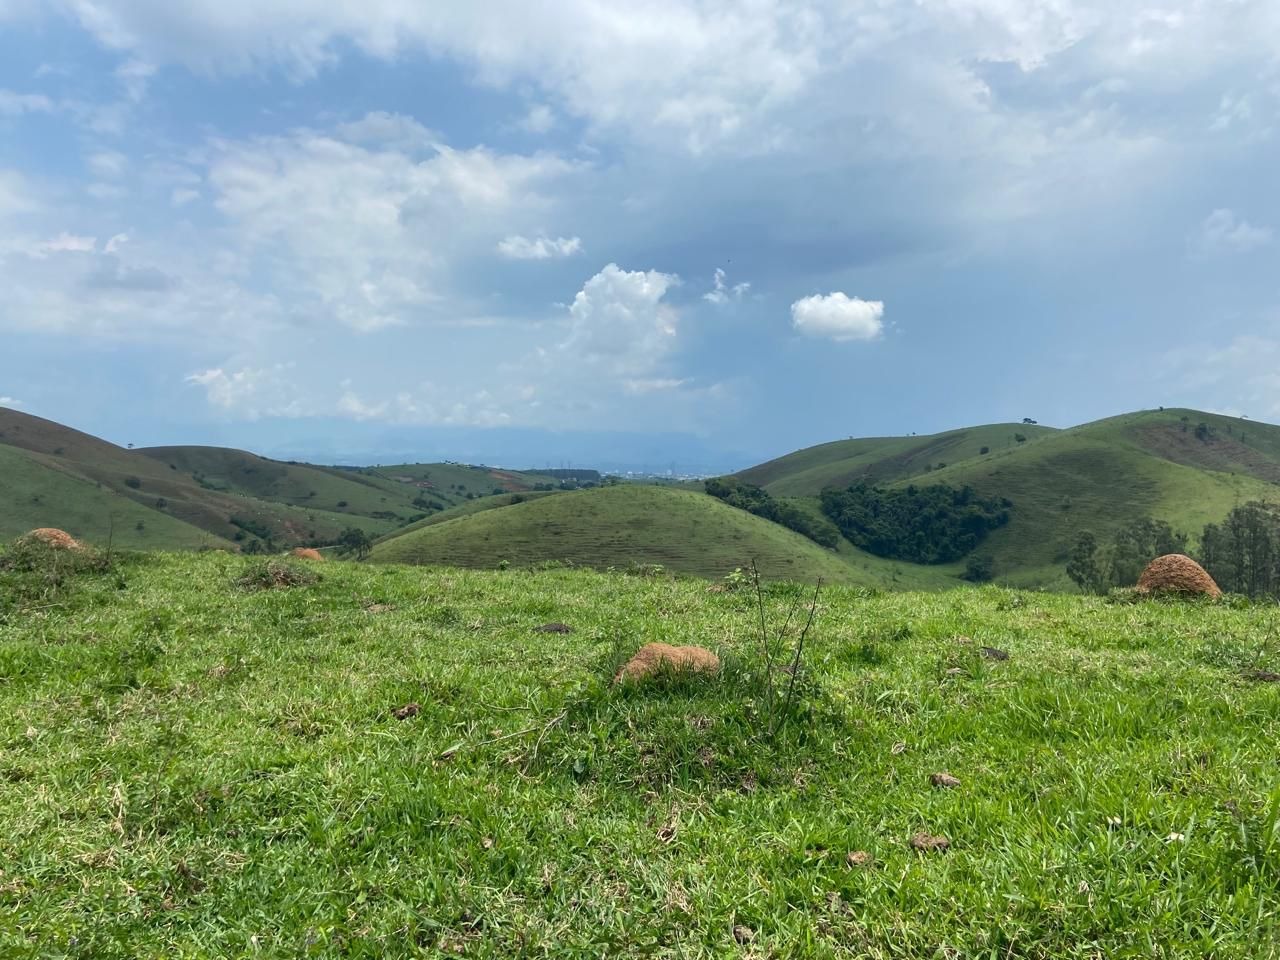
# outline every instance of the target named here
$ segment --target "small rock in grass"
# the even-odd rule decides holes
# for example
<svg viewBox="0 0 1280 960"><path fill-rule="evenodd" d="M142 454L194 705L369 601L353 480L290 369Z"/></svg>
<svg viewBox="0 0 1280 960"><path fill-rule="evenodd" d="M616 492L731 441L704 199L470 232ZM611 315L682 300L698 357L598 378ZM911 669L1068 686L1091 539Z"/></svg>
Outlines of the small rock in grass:
<svg viewBox="0 0 1280 960"><path fill-rule="evenodd" d="M720 660L714 652L698 646L674 646L662 643L651 643L642 646L632 658L619 670L614 679L614 683L626 680L642 680L653 676L664 669L697 673L714 673L720 669Z"/></svg>
<svg viewBox="0 0 1280 960"><path fill-rule="evenodd" d="M365 612L372 614L380 614L392 611L396 608L392 605L383 603L372 603L364 606Z"/></svg>
<svg viewBox="0 0 1280 960"><path fill-rule="evenodd" d="M1244 678L1250 681L1268 683L1275 683L1280 682L1280 673L1264 670L1255 670L1244 673Z"/></svg>
<svg viewBox="0 0 1280 960"><path fill-rule="evenodd" d="M987 659L998 661L1006 661L1010 659L1010 655L1008 652L998 648L983 646L981 649L981 655Z"/></svg>
<svg viewBox="0 0 1280 960"><path fill-rule="evenodd" d="M965 674L965 670L960 667L950 667L945 672L945 676L949 678L959 677Z"/></svg>
<svg viewBox="0 0 1280 960"><path fill-rule="evenodd" d="M858 850L849 852L846 857L846 862L849 867L854 868L860 868L869 867L874 864L874 857L867 851Z"/></svg>
<svg viewBox="0 0 1280 960"><path fill-rule="evenodd" d="M535 632L559 634L569 634L574 632L574 628L566 624L557 622L552 622L536 627Z"/></svg>
<svg viewBox="0 0 1280 960"><path fill-rule="evenodd" d="M734 940L740 944L747 944L754 940L755 934L753 930L743 925L739 924L734 926L732 931Z"/></svg>
<svg viewBox="0 0 1280 960"><path fill-rule="evenodd" d="M395 717L400 720L405 720L416 716L420 713L421 709L420 705L415 702L411 702L396 710Z"/></svg>
<svg viewBox="0 0 1280 960"><path fill-rule="evenodd" d="M947 772L943 771L934 773L931 775L930 779L933 786L943 788L955 788L960 786L960 780Z"/></svg>
<svg viewBox="0 0 1280 960"><path fill-rule="evenodd" d="M942 852L949 849L950 843L949 839L940 835L931 835L923 831L915 834L910 841L912 847L919 852Z"/></svg>

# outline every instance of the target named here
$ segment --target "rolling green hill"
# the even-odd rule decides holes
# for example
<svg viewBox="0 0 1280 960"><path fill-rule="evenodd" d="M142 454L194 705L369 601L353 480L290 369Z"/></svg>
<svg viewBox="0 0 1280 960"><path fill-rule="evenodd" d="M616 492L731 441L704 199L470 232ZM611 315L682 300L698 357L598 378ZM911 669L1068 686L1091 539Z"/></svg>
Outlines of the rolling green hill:
<svg viewBox="0 0 1280 960"><path fill-rule="evenodd" d="M104 540L110 530L115 542L132 548L173 549L267 542L275 548L334 541L342 530L355 525L375 539L412 523L461 506L472 508L500 492L528 492L560 482L543 474L451 463L405 464L373 468L330 467L272 460L236 449L200 446L167 446L129 450L59 423L0 407L0 477L6 484L0 499L0 536L20 533L39 525L57 526L93 540Z"/></svg>
<svg viewBox="0 0 1280 960"><path fill-rule="evenodd" d="M1070 547L1083 529L1105 538L1129 520L1145 515L1166 521L1195 539L1206 523L1219 520L1236 504L1250 500L1275 500L1280 493L1280 427L1185 409L1140 411L1060 431L1035 425L1001 424L920 437L843 441L809 448L744 471L736 476L817 512L817 497L823 489L843 487L861 480L892 485L944 483L972 487L981 495L1008 498L1014 505L1010 524L992 534L978 551L993 558L999 579L1017 585L1069 589L1064 567ZM959 573L959 564L939 569Z"/></svg>
<svg viewBox="0 0 1280 960"><path fill-rule="evenodd" d="M235 449L183 446L128 450L54 422L0 408L0 475L7 483L0 505L0 537L48 524L100 541L109 529L121 545L156 549L269 543L272 548L332 543L347 526L358 526L376 541L374 559L484 567L558 560L602 568L657 563L682 572L719 576L756 556L767 575L927 589L958 585L968 559L932 567L873 557L841 537L834 551L686 487L623 486L550 494L560 480L550 475L452 463L403 464L353 468L274 461ZM862 481L891 486L948 484L1012 502L1008 524L994 531L972 555L991 560L997 579L1010 585L1072 589L1064 569L1071 547L1085 529L1106 541L1125 523L1144 515L1167 522L1196 541L1206 522L1217 522L1240 502L1280 499L1280 426L1191 410L1138 411L1066 429L1014 423L970 427L932 435L844 440L808 448L742 471L737 476L824 524L818 495Z"/></svg>
<svg viewBox="0 0 1280 960"><path fill-rule="evenodd" d="M0 476L3 480L3 493L0 497L0 540L10 540L34 528L50 526L61 528L78 538L101 544L111 543L127 549L193 549L205 546L230 546L230 542L158 510L143 505L95 482L55 468L26 451L0 444Z"/></svg>
<svg viewBox="0 0 1280 960"><path fill-rule="evenodd" d="M763 577L774 579L826 580L830 582L930 587L943 585L946 575L938 571L888 562L864 554L860 565L777 525L728 506L702 493L658 486L626 485L559 494L467 515L391 537L374 546L373 561L493 568L505 561L518 567L554 560L598 568L624 568L638 564L660 564L674 571L717 578L755 559Z"/></svg>
<svg viewBox="0 0 1280 960"><path fill-rule="evenodd" d="M922 436L851 439L810 447L745 470L736 475L746 482L764 487L777 497L815 496L828 487L845 487L860 480L883 483L920 475L937 466L980 456L982 450L998 452L1019 447L1018 436L1030 439L1055 433L1052 428L1035 425L997 424Z"/></svg>

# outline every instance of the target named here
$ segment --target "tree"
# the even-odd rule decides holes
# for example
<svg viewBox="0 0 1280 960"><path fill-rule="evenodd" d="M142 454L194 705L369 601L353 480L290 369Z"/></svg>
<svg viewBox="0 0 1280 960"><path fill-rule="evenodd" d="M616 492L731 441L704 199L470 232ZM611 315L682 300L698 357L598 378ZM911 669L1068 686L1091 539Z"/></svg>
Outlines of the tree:
<svg viewBox="0 0 1280 960"><path fill-rule="evenodd" d="M1174 553L1185 553L1187 546L1187 534L1175 532L1167 522L1147 517L1140 517L1133 520L1116 532L1110 554L1110 561L1104 571L1110 584L1117 586L1133 586L1147 565L1158 556Z"/></svg>
<svg viewBox="0 0 1280 960"><path fill-rule="evenodd" d="M1254 501L1235 507L1221 524L1207 524L1201 536L1199 560L1222 589L1255 597L1280 595L1280 510L1270 504Z"/></svg>
<svg viewBox="0 0 1280 960"><path fill-rule="evenodd" d="M1084 593L1101 593L1105 591L1106 579L1099 563L1097 538L1090 531L1082 531L1072 549L1066 568L1067 574Z"/></svg>
<svg viewBox="0 0 1280 960"><path fill-rule="evenodd" d="M356 527L347 527L338 537L337 545L342 553L348 555L354 553L360 561L365 559L371 550L372 542L365 531Z"/></svg>

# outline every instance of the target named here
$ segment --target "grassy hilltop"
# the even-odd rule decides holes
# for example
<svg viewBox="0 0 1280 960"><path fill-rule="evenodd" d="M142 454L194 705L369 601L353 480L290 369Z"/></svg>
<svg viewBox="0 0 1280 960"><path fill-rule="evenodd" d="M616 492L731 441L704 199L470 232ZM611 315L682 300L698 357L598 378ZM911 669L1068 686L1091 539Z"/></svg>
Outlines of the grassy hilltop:
<svg viewBox="0 0 1280 960"><path fill-rule="evenodd" d="M8 957L763 956L827 957L1262 958L1280 956L1280 798L1273 747L1280 734L1280 686L1257 671L1280 671L1276 605L1110 602L986 587L941 593L883 593L833 586L822 593L790 719L777 738L766 737L757 611L751 591L710 593L702 581L569 570L484 572L384 565L316 564L319 581L257 591L263 561L226 554L152 555L65 579L0 569L0 955ZM718 678L617 688L608 681L620 659L647 641L706 644L726 660ZM777 629L799 587L767 587L765 619ZM919 832L949 840L949 850L917 853L908 841ZM574 627L569 636L536 632L552 619ZM944 770L960 781L950 790L929 782Z"/></svg>
<svg viewBox="0 0 1280 960"><path fill-rule="evenodd" d="M1015 585L1071 589L1063 568L1071 545L1083 529L1105 538L1134 517L1149 515L1197 538L1206 523L1221 520L1234 505L1251 500L1276 500L1280 490L1280 426L1180 409L1136 412L1063 430L1020 424L993 425L928 436L842 441L810 448L741 472L738 477L815 511L821 490L864 481L895 486L943 484L972 487L979 495L1006 498L1013 502L1012 522L992 535L979 551L992 557L1001 580ZM939 566L938 572L959 573L960 564Z"/></svg>
<svg viewBox="0 0 1280 960"><path fill-rule="evenodd" d="M13 537L39 525L61 527L76 536L137 549L191 549L201 547L245 547L257 540L274 548L333 541L342 530L356 526L372 537L381 537L422 517L501 491L523 491L552 480L541 475L453 464L410 464L373 468L334 468L269 460L241 450L195 446L126 449L68 427L10 409L0 408L0 537Z"/></svg>

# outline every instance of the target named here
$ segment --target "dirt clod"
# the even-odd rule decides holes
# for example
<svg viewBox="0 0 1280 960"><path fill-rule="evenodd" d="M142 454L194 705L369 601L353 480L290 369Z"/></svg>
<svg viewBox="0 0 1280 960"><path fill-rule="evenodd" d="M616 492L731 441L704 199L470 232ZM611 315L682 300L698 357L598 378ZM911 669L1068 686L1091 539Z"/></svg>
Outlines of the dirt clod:
<svg viewBox="0 0 1280 960"><path fill-rule="evenodd" d="M1201 595L1216 598L1221 597L1221 590L1212 578L1196 561L1182 554L1169 554L1153 560L1140 575L1136 588L1139 594L1167 593L1189 595Z"/></svg>
<svg viewBox="0 0 1280 960"><path fill-rule="evenodd" d="M754 940L755 934L753 930L743 925L739 924L734 926L732 931L734 940L740 944L747 944Z"/></svg>
<svg viewBox="0 0 1280 960"><path fill-rule="evenodd" d="M400 720L405 720L416 716L420 713L421 709L420 705L414 701L399 708L395 711L395 717Z"/></svg>
<svg viewBox="0 0 1280 960"><path fill-rule="evenodd" d="M395 610L395 606L391 604L381 603L369 603L363 608L367 613L375 615L390 612Z"/></svg>
<svg viewBox="0 0 1280 960"><path fill-rule="evenodd" d="M950 843L949 839L940 835L932 835L922 831L912 836L910 843L912 848L920 852L942 852L949 849Z"/></svg>
<svg viewBox="0 0 1280 960"><path fill-rule="evenodd" d="M318 562L324 562L325 558L319 551L313 548L296 547L291 552L291 556L300 559Z"/></svg>
<svg viewBox="0 0 1280 960"><path fill-rule="evenodd" d="M943 771L934 773L929 777L931 782L934 787L952 789L960 786L960 780L947 772Z"/></svg>
<svg viewBox="0 0 1280 960"><path fill-rule="evenodd" d="M858 850L849 852L846 857L846 864L852 868L863 868L872 866L874 863L874 857L867 851Z"/></svg>
<svg viewBox="0 0 1280 960"><path fill-rule="evenodd" d="M983 646L979 649L984 658L997 661L1006 661L1010 659L1010 653L1001 649L987 646Z"/></svg>
<svg viewBox="0 0 1280 960"><path fill-rule="evenodd" d="M720 660L714 652L698 646L674 646L662 643L650 643L641 647L636 653L615 675L614 683L626 680L639 681L653 676L664 669L697 673L713 673L719 670Z"/></svg>
<svg viewBox="0 0 1280 960"><path fill-rule="evenodd" d="M574 632L574 628L566 624L558 622L552 622L536 627L535 632L554 634L569 634Z"/></svg>

